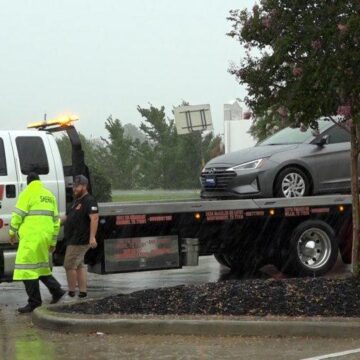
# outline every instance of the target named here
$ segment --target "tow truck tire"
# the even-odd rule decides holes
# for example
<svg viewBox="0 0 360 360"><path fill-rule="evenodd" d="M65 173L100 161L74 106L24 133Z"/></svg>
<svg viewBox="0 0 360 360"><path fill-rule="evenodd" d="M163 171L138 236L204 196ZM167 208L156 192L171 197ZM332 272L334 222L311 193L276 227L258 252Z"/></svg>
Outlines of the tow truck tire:
<svg viewBox="0 0 360 360"><path fill-rule="evenodd" d="M219 262L218 263L226 267L230 268L230 264L226 261L224 254L214 254L215 259Z"/></svg>
<svg viewBox="0 0 360 360"><path fill-rule="evenodd" d="M314 277L321 276L327 273L336 264L339 249L334 230L326 222L319 220L308 220L297 226L292 233L288 250L284 252L284 257L282 261L282 270L285 274L293 276L309 276Z"/></svg>
<svg viewBox="0 0 360 360"><path fill-rule="evenodd" d="M244 256L238 256L235 254L227 254L223 256L225 260L229 265L228 266L230 267L231 271L242 277L250 277L254 275L261 266L261 263L257 259L250 257L245 261Z"/></svg>

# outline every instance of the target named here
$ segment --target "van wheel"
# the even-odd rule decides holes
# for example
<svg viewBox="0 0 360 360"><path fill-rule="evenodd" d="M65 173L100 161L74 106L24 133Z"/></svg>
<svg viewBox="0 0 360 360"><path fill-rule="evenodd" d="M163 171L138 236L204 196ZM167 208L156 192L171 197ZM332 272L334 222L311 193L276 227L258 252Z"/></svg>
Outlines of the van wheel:
<svg viewBox="0 0 360 360"><path fill-rule="evenodd" d="M224 254L214 254L215 259L217 260L219 264L224 266L230 268L230 266L228 262L226 260Z"/></svg>
<svg viewBox="0 0 360 360"><path fill-rule="evenodd" d="M327 223L319 220L308 220L295 228L291 235L289 246L282 261L282 271L288 275L299 276L306 276L317 277L325 274L335 265L338 254L338 243L333 230Z"/></svg>
<svg viewBox="0 0 360 360"><path fill-rule="evenodd" d="M290 167L282 170L278 175L275 183L274 194L277 197L291 198L298 197L308 196L310 193L310 182L307 175L301 169L294 167Z"/></svg>

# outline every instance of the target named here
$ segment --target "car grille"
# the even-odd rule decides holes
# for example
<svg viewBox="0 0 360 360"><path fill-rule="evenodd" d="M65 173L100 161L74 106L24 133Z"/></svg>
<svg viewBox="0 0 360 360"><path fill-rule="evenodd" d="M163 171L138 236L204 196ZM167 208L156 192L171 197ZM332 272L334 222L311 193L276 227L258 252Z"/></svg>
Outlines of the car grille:
<svg viewBox="0 0 360 360"><path fill-rule="evenodd" d="M224 168L209 168L204 170L201 174L201 181L202 187L208 191L214 191L225 190L232 179L233 179L237 176L236 172L232 171L226 171L227 168L223 167ZM206 178L211 176L215 177L216 181L215 186L211 185L211 186L206 183Z"/></svg>

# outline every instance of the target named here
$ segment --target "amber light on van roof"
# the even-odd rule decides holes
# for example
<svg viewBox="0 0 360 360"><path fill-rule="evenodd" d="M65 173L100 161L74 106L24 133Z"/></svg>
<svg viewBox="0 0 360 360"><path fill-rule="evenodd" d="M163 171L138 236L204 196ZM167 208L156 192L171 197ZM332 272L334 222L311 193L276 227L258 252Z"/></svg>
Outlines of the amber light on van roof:
<svg viewBox="0 0 360 360"><path fill-rule="evenodd" d="M35 122L28 125L28 128L42 128L50 126L58 125L64 127L69 126L75 121L79 120L79 117L75 115L63 115L56 118L50 120L46 120L38 122Z"/></svg>

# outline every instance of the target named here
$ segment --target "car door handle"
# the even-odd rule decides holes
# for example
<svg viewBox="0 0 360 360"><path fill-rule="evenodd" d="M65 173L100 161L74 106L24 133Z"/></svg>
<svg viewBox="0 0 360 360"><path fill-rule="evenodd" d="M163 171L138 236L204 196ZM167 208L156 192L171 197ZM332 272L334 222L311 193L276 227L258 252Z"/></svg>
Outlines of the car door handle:
<svg viewBox="0 0 360 360"><path fill-rule="evenodd" d="M14 185L6 185L6 198L16 198L16 186Z"/></svg>

